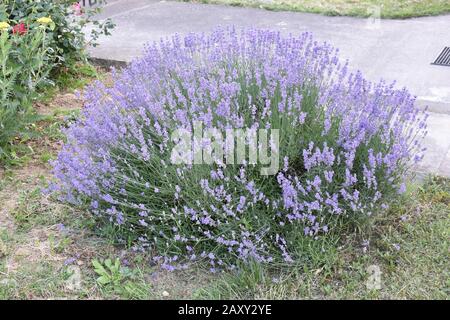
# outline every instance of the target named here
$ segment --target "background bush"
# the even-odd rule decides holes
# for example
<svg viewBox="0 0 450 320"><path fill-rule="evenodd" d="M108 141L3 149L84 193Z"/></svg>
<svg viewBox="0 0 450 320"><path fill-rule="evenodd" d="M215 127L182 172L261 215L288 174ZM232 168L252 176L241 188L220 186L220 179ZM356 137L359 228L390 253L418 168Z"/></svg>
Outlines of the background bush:
<svg viewBox="0 0 450 320"><path fill-rule="evenodd" d="M54 85L62 68L66 74L77 67L77 62L86 60L85 49L87 42L81 28L91 22L99 27L93 29L92 39L95 40L101 34L108 34L113 25L110 20L100 23L93 18L100 8L88 10L82 15L74 6L75 2L63 0L59 1L43 0L39 1L21 0L5 0L0 5L0 22L7 26L0 31L0 60L2 68L0 74L0 160L8 159L11 147L11 141L22 133L30 122L36 119L32 106L33 101L38 97L38 92L42 91L47 85ZM38 23L41 18L49 18L47 23Z"/></svg>
<svg viewBox="0 0 450 320"><path fill-rule="evenodd" d="M111 20L107 19L101 22L97 21L94 16L101 11L101 7L107 1L98 0L98 6L91 8L76 9L77 2L73 0L43 0L39 1L27 0L7 0L0 4L0 21L11 21L17 23L24 21L34 21L41 17L51 17L55 24L55 27L49 35L50 40L48 46L54 50L55 54L55 59L54 63L63 64L67 66L75 61L84 60L86 57L85 49L87 42L85 35L82 31L83 27L91 22L97 27L92 29L90 43L88 44L96 45L95 41L101 34L109 35L111 30L114 26Z"/></svg>
<svg viewBox="0 0 450 320"><path fill-rule="evenodd" d="M27 124L34 118L32 110L32 102L36 95L36 90L47 82L48 76L52 68L52 52L48 46L47 29L51 29L53 25L45 25L35 22L26 26L23 32L11 32L12 28L7 28L0 32L0 62L1 66L0 79L0 159L8 156L9 152L9 142L23 131Z"/></svg>
<svg viewBox="0 0 450 320"><path fill-rule="evenodd" d="M286 264L301 260L305 243L331 232L337 235L353 231L381 209L387 207L391 198L404 191L404 180L410 165L420 160L423 154L420 142L426 131L425 116L414 107L414 98L405 90L395 90L393 84L367 82L360 73L350 73L346 64L339 61L336 50L327 44L319 44L308 34L286 38L275 32L251 30L239 34L232 30L216 30L209 36L193 34L183 39L179 37L149 45L143 58L135 61L121 73L115 75L114 84L110 89L99 83L90 88L86 96L88 103L82 118L67 131L67 142L53 165L57 181L49 189L59 192L62 200L79 205L87 204L94 215L112 228L120 240L133 243L138 250L155 250L155 259L169 270L186 267L192 261L206 261L213 271L224 268L235 268L237 261ZM178 141L171 139L171 132L180 128L192 133L195 121L201 121L206 128L254 128L279 129L281 169L273 176L261 176L260 169L266 165L244 163L233 165L217 163L210 165L175 165L171 163L171 152ZM196 142L207 145L208 141L201 140Z"/></svg>

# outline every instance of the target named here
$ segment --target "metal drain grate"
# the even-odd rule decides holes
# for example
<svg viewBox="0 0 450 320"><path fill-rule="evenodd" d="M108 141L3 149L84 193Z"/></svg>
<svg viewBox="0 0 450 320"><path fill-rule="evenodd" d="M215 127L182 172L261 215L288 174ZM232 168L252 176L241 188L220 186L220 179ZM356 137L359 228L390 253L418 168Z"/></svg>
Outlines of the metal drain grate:
<svg viewBox="0 0 450 320"><path fill-rule="evenodd" d="M449 66L450 66L450 47L445 47L438 57L436 59L432 64L434 65Z"/></svg>

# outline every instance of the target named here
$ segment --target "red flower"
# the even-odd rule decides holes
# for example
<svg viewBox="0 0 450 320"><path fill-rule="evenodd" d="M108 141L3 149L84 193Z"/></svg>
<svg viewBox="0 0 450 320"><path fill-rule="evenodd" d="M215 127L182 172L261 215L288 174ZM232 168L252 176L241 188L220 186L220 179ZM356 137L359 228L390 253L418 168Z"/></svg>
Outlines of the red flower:
<svg viewBox="0 0 450 320"><path fill-rule="evenodd" d="M23 35L27 33L27 30L28 32L26 25L24 23L20 23L16 25L12 28L12 33L15 34Z"/></svg>

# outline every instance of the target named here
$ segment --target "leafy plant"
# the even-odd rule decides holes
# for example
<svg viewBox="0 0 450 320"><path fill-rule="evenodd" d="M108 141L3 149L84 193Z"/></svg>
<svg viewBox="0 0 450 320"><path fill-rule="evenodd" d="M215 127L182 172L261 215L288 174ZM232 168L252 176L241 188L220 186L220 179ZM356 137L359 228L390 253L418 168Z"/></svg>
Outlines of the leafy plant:
<svg viewBox="0 0 450 320"><path fill-rule="evenodd" d="M111 20L107 19L100 22L94 18L100 12L102 7L107 2L102 0L98 1L98 6L91 8L80 8L79 3L72 0L60 0L56 1L50 0L33 1L27 0L6 0L0 6L0 21L7 20L17 23L24 21L32 21L42 17L51 17L55 24L55 29L48 33L50 40L49 45L56 53L54 62L60 65L70 65L72 61L82 60L86 58L85 51L86 44L97 45L96 41L100 35L109 35L114 26ZM90 37L89 43L88 43L82 30L88 23L93 25Z"/></svg>
<svg viewBox="0 0 450 320"><path fill-rule="evenodd" d="M102 262L96 259L92 261L95 273L99 276L96 280L101 287L112 291L124 297L133 299L138 298L148 298L149 294L149 287L143 279L142 273L139 275L137 270L133 270L127 267L122 267L120 261L117 257L115 260L107 259Z"/></svg>
<svg viewBox="0 0 450 320"><path fill-rule="evenodd" d="M123 280L123 270L121 269L120 260L117 258L114 262L110 259L106 259L103 263L97 260L93 260L92 263L94 270L97 274L99 276L96 280L98 284L102 286L106 286L110 285L116 287L120 286Z"/></svg>
<svg viewBox="0 0 450 320"><path fill-rule="evenodd" d="M27 131L28 125L36 119L32 106L42 89L48 85L56 85L54 80L63 85L69 81L67 78L78 73L79 66L78 61L86 59L85 50L86 45L90 44L95 45L95 40L102 34L107 34L114 27L110 20L102 22L96 21L93 16L101 11L101 6L81 12L80 4L67 0L54 1L50 0L33 1L27 0L5 0L0 5L0 62L1 66L0 77L0 160L15 158L11 149L12 141ZM94 25L91 37L92 41L88 43L81 29L88 24Z"/></svg>
<svg viewBox="0 0 450 320"><path fill-rule="evenodd" d="M0 159L8 156L9 143L15 137L25 130L27 124L35 119L32 108L32 102L36 97L37 89L48 82L48 75L52 68L51 59L51 49L47 47L46 30L52 27L34 23L27 26L27 32L22 34L9 32L9 28L0 32L0 63L1 67L0 74Z"/></svg>

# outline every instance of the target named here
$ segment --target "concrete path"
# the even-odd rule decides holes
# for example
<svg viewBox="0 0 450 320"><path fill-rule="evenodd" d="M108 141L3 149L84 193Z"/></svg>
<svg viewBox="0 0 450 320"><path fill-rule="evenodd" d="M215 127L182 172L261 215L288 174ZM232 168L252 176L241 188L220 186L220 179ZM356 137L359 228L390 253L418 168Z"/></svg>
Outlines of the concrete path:
<svg viewBox="0 0 450 320"><path fill-rule="evenodd" d="M399 87L406 87L417 96L419 105L423 106L428 105L431 111L427 141L428 152L418 171L429 172L450 176L450 67L430 65L445 46L450 46L450 15L402 20L379 20L344 17L330 17L312 14L288 12L273 12L259 9L197 4L168 1L146 0L110 0L99 19L110 17L117 25L112 36L100 38L100 46L89 49L91 57L128 62L139 56L145 43L178 33L183 34L190 32L210 31L219 25L233 25L238 28L253 27L268 28L287 33L299 34L305 31L311 31L317 40L326 41L339 48L343 59L349 59L351 68L361 70L368 79L376 81L382 78L388 81L397 81Z"/></svg>

